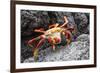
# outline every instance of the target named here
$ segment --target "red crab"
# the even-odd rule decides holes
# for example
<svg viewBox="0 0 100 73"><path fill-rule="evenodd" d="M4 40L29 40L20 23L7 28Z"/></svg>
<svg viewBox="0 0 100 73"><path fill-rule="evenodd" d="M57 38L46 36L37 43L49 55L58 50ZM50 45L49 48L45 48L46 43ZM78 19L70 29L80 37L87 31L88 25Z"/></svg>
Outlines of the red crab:
<svg viewBox="0 0 100 73"><path fill-rule="evenodd" d="M65 20L64 25L63 23L60 27L59 24L54 24L49 26L49 29L45 31L42 29L37 29L33 31L38 32L44 33L43 34L39 36L28 41L28 45L32 47L34 46L32 45L35 41L40 40L36 46L37 47L33 48L33 54L35 61L37 60L38 56L39 47L42 46L42 45L44 42L46 38L51 45L53 50L55 50L55 45L61 43L61 34L63 34L66 38L67 44L66 45L70 43L72 39L72 34L71 33L74 29L75 28L71 28L65 27L67 28L63 27L68 24L68 20L66 16L64 16L64 22Z"/></svg>

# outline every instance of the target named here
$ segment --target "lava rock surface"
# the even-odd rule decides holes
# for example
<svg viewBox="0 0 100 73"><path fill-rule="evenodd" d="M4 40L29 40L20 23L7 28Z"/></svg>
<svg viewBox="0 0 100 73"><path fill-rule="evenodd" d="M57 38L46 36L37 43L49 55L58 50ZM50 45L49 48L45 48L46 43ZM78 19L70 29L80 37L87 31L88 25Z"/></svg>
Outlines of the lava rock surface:
<svg viewBox="0 0 100 73"><path fill-rule="evenodd" d="M87 34L84 34L80 35L77 39L77 41L73 42L70 44L66 46L62 46L58 48L56 48L56 51L53 51L51 48L51 47L44 49L46 50L42 50L38 53L40 53L38 62L50 62L61 61L65 61L80 60L88 60L89 58L89 45L90 47L89 42L89 35ZM34 62L34 57L31 57L27 59L23 62L25 63ZM84 39L86 40L83 40Z"/></svg>
<svg viewBox="0 0 100 73"><path fill-rule="evenodd" d="M32 48L30 48L28 47L26 42L31 39L36 37L40 35L40 33L37 33L32 30L39 28L44 28L44 30L48 30L49 25L57 23L62 24L64 23L64 19L63 18L65 15L68 19L68 27L70 27L75 26L76 30L76 34L72 36L75 36L75 38L73 42L67 46L62 46L57 48L56 51L53 51L51 47L48 47L48 45L44 45L46 49L39 51L39 58L38 62L41 62L45 61L43 62L52 61L61 61L76 60L80 60L89 59L89 42L90 44L89 39L89 23L90 25L89 18L89 13L72 12L64 12L48 11L44 11L28 10L21 10L21 63L26 62L24 63L29 62L34 62L34 56L33 58Z"/></svg>

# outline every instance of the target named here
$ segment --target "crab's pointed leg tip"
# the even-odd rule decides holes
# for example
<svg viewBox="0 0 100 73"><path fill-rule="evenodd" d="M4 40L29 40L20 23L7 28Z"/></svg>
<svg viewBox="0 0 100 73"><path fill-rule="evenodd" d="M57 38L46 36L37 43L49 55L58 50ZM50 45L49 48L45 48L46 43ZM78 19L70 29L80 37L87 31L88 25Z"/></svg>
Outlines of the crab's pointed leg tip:
<svg viewBox="0 0 100 73"><path fill-rule="evenodd" d="M55 48L53 48L53 51L55 51Z"/></svg>

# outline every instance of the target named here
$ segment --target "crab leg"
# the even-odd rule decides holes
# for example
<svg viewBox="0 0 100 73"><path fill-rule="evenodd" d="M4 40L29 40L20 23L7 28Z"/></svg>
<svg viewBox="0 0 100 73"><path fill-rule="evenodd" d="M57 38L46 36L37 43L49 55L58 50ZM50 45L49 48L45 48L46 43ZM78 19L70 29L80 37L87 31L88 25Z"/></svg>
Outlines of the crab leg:
<svg viewBox="0 0 100 73"><path fill-rule="evenodd" d="M31 47L33 47L31 44L35 41L41 39L45 37L44 35L40 35L40 36L32 39L28 41L28 45Z"/></svg>
<svg viewBox="0 0 100 73"><path fill-rule="evenodd" d="M46 31L36 29L36 30L33 31L37 32L46 33L44 32Z"/></svg>
<svg viewBox="0 0 100 73"><path fill-rule="evenodd" d="M46 38L41 39L35 48L35 50L33 47L33 50L34 60L37 61L39 48L43 43L44 43L45 39Z"/></svg>
<svg viewBox="0 0 100 73"><path fill-rule="evenodd" d="M53 49L53 51L55 51L55 44L52 44L57 41L57 42L61 40L59 40L55 38L55 40L52 40L52 38L50 37L48 38L49 43L52 43L51 45L52 45L52 49ZM56 40L56 41L55 40Z"/></svg>
<svg viewBox="0 0 100 73"><path fill-rule="evenodd" d="M28 41L28 44L30 47L34 47L32 45L33 42L41 38L39 37L35 38L34 38Z"/></svg>
<svg viewBox="0 0 100 73"><path fill-rule="evenodd" d="M69 31L65 31L64 34L66 38L66 40L68 43L69 44L70 43L72 39L72 35Z"/></svg>
<svg viewBox="0 0 100 73"><path fill-rule="evenodd" d="M63 27L68 23L68 19L65 15L64 18L65 23L61 26L59 27Z"/></svg>
<svg viewBox="0 0 100 73"><path fill-rule="evenodd" d="M49 28L51 28L55 26L55 24L51 24L53 25L49 25Z"/></svg>
<svg viewBox="0 0 100 73"><path fill-rule="evenodd" d="M52 45L53 51L55 51L55 45Z"/></svg>
<svg viewBox="0 0 100 73"><path fill-rule="evenodd" d="M59 24L57 22L54 27L55 28L59 26Z"/></svg>

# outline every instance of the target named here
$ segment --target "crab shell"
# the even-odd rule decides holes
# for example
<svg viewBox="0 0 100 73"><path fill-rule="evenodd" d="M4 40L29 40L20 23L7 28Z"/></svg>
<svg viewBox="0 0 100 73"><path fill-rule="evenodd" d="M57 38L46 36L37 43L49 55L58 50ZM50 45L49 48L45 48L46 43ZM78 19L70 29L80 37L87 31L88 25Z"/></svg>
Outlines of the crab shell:
<svg viewBox="0 0 100 73"><path fill-rule="evenodd" d="M57 27L55 28L53 28L46 31L45 34L44 38L47 38L50 44L55 44L53 45L61 43L61 32L64 36L65 34L66 29L65 28ZM66 35L69 36L71 35Z"/></svg>

